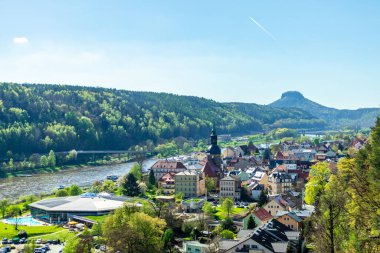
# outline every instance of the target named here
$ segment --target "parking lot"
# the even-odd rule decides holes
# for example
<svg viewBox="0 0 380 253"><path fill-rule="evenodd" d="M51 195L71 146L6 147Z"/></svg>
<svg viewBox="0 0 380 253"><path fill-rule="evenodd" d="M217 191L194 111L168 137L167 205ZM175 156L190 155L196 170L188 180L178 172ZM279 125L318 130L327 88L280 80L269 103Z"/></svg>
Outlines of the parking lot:
<svg viewBox="0 0 380 253"><path fill-rule="evenodd" d="M61 250L63 250L64 245L51 245L49 246L50 248L49 253L60 253ZM25 245L20 244L18 245L12 245L16 248L12 250L11 249L11 253L15 253L22 252L23 249ZM0 247L1 248L5 246L13 246L8 244L6 245L4 245Z"/></svg>

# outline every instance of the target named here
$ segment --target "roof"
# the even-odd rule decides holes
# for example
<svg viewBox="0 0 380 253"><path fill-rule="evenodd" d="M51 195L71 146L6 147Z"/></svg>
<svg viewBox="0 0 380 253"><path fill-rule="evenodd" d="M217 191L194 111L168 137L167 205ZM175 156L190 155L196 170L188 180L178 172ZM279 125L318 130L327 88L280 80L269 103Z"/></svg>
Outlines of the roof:
<svg viewBox="0 0 380 253"><path fill-rule="evenodd" d="M195 176L198 174L193 171L182 171L184 172L177 173L176 176Z"/></svg>
<svg viewBox="0 0 380 253"><path fill-rule="evenodd" d="M256 217L262 221L264 221L264 222L273 218L273 216L267 211L263 208L258 208L260 209L255 210L253 213Z"/></svg>
<svg viewBox="0 0 380 253"><path fill-rule="evenodd" d="M207 161L202 169L202 170L205 174L206 176L211 177L218 177L218 174L220 170L212 161Z"/></svg>
<svg viewBox="0 0 380 253"><path fill-rule="evenodd" d="M279 211L278 213L277 211L276 218L281 217L285 215L287 215L294 220L298 222L302 222L302 219L299 217L293 212L285 211Z"/></svg>
<svg viewBox="0 0 380 253"><path fill-rule="evenodd" d="M159 179L160 182L170 181L174 181L174 176L177 174L173 172L170 172L166 174Z"/></svg>
<svg viewBox="0 0 380 253"><path fill-rule="evenodd" d="M159 160L150 168L153 169L160 169L164 168L175 169L186 169L186 168L182 162L176 161L163 160Z"/></svg>
<svg viewBox="0 0 380 253"><path fill-rule="evenodd" d="M272 252L276 252L272 244L274 243L283 242L285 241L275 237L271 232L270 234L267 230L259 229L257 230L256 230L252 237L252 239L264 247L272 251ZM287 246L287 242L285 242L286 244Z"/></svg>
<svg viewBox="0 0 380 253"><path fill-rule="evenodd" d="M254 232L254 230L246 229L243 229L239 230L239 231L237 235L237 238L240 239L246 238L251 236Z"/></svg>
<svg viewBox="0 0 380 253"><path fill-rule="evenodd" d="M227 175L227 176L221 179L221 181L240 181L240 178L236 177L232 175Z"/></svg>
<svg viewBox="0 0 380 253"><path fill-rule="evenodd" d="M42 200L31 204L28 206L48 211L74 212L94 212L111 211L119 208L124 205L124 201L122 200L110 198L100 197L99 196L90 198L89 197L75 196L70 197L62 197Z"/></svg>

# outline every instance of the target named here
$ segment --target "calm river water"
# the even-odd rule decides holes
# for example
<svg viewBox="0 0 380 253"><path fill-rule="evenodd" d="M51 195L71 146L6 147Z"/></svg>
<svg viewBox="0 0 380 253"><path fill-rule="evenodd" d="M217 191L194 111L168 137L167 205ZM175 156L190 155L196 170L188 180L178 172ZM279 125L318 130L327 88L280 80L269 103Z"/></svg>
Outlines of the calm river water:
<svg viewBox="0 0 380 253"><path fill-rule="evenodd" d="M98 180L104 180L109 175L116 175L120 176L129 172L134 163L131 162L122 164L103 166L75 169L65 170L53 173L39 174L33 174L32 177L17 177L2 179L0 179L0 199L5 198L17 198L23 195L27 195L45 193L50 193L60 185L68 186L74 184L81 186L90 186L94 182ZM143 162L143 170L150 168L157 159L150 159Z"/></svg>

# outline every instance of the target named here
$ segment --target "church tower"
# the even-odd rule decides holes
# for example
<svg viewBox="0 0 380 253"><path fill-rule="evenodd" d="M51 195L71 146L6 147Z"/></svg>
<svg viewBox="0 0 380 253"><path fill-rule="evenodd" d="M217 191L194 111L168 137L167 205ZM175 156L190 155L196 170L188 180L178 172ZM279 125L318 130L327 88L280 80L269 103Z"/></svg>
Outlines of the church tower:
<svg viewBox="0 0 380 253"><path fill-rule="evenodd" d="M214 127L211 132L210 139L211 144L208 149L207 152L209 156L215 165L222 171L222 165L221 150L218 145L217 140L217 135L214 129Z"/></svg>

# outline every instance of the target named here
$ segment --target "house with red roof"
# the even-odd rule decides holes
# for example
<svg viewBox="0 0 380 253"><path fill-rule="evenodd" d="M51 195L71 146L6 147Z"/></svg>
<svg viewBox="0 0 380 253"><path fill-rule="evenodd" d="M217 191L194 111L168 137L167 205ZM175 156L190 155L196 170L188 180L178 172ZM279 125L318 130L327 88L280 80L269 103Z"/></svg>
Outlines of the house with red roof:
<svg viewBox="0 0 380 253"><path fill-rule="evenodd" d="M181 172L188 170L187 169L183 163L178 161L170 160L166 159L164 160L160 160L155 163L151 168L153 171L156 181L159 181L159 179L168 173L174 172L175 174Z"/></svg>

